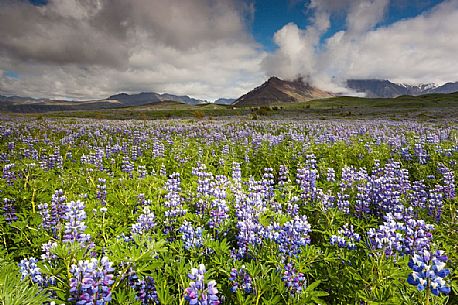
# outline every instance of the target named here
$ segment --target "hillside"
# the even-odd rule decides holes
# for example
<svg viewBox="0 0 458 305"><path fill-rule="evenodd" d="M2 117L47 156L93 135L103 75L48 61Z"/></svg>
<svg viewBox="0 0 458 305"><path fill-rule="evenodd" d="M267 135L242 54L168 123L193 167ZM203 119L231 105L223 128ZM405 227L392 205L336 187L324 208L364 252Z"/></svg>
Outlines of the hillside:
<svg viewBox="0 0 458 305"><path fill-rule="evenodd" d="M359 93L364 93L367 98L392 98L405 95L415 96L438 93L453 93L458 91L458 82L454 82L447 83L441 86L438 86L432 83L415 85L401 84L394 83L388 80L374 79L351 79L347 81L347 87Z"/></svg>
<svg viewBox="0 0 458 305"><path fill-rule="evenodd" d="M326 98L333 96L332 94L321 90L306 83L300 78L293 81L288 81L282 80L276 77L271 77L263 84L237 99L233 104L233 105L241 107L248 106L265 106L288 103L302 102L315 99Z"/></svg>

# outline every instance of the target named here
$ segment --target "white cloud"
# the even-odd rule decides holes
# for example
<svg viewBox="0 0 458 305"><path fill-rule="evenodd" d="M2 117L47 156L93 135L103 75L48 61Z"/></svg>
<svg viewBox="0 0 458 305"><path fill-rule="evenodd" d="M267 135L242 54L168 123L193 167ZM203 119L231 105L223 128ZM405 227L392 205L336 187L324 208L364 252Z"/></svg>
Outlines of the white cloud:
<svg viewBox="0 0 458 305"><path fill-rule="evenodd" d="M59 98L102 98L121 91L135 92L142 91L168 92L175 94L185 94L204 99L215 99L222 96L236 97L262 82L264 75L260 68L260 62L265 55L247 31L247 23L253 15L253 5L239 0L214 1L210 0L183 1L179 0L131 0L50 0L48 5L37 7L23 1L8 0L0 3L0 69L16 71L19 75L19 81L0 76L0 93Z"/></svg>
<svg viewBox="0 0 458 305"><path fill-rule="evenodd" d="M389 0L373 1L312 1L309 8L314 10L315 14L327 18L340 9L346 12L346 30L338 32L323 42L318 38L310 34L310 28L300 30L295 24L288 24L274 35L282 38L274 40L280 48L274 53L267 56L262 65L268 74L278 74L291 78L301 74L309 77L312 83L325 89L338 92L346 89L342 87L347 78L382 78L400 82L412 83L433 82L441 84L448 81L458 81L458 39L458 0L447 1L436 6L430 11L411 19L402 20L387 26L375 27L381 21L389 4ZM318 31L320 37L325 31ZM317 27L312 25L312 29Z"/></svg>

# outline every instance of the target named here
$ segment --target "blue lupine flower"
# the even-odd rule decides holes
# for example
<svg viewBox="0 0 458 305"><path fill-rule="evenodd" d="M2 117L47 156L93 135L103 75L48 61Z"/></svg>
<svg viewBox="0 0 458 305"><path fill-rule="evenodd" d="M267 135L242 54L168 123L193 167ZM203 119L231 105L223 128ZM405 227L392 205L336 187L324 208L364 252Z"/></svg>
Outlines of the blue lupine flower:
<svg viewBox="0 0 458 305"><path fill-rule="evenodd" d="M3 201L2 214L5 220L8 224L10 224L15 221L19 219L18 218L16 214L16 210L13 204L14 201L7 198L4 198Z"/></svg>
<svg viewBox="0 0 458 305"><path fill-rule="evenodd" d="M397 252L402 252L404 245L404 237L402 231L404 228L404 223L396 221L392 214L388 213L385 217L384 224L380 225L378 229L371 228L367 233L372 249L382 249L385 253L385 255L389 256L393 255Z"/></svg>
<svg viewBox="0 0 458 305"><path fill-rule="evenodd" d="M98 180L99 185L98 183L97 186L97 191L96 196L99 200L102 206L106 206L107 191L106 190L106 179L100 178Z"/></svg>
<svg viewBox="0 0 458 305"><path fill-rule="evenodd" d="M165 211L166 233L172 230L173 226L177 221L177 217L185 215L187 211L183 209L182 202L182 198L180 194L181 189L180 184L181 184L180 173L173 173L169 178L166 184L166 188L168 192L165 197L164 206L168 209Z"/></svg>
<svg viewBox="0 0 458 305"><path fill-rule="evenodd" d="M201 227L193 228L192 224L189 222L185 221L179 230L182 234L182 241L183 239L185 249L189 250L193 248L198 248L202 246L203 239L202 236L202 229Z"/></svg>
<svg viewBox="0 0 458 305"><path fill-rule="evenodd" d="M231 291L235 293L239 288L243 289L245 293L249 293L253 292L252 282L252 278L251 277L244 267L243 267L238 270L236 268L232 268L230 274L229 281L231 282L232 288L231 286Z"/></svg>
<svg viewBox="0 0 458 305"><path fill-rule="evenodd" d="M21 280L23 280L26 278L30 278L30 280L34 283L41 285L45 282L44 281L40 268L37 265L38 260L33 257L32 257L28 259L22 259L20 263L19 264L21 275Z"/></svg>
<svg viewBox="0 0 458 305"><path fill-rule="evenodd" d="M338 235L335 235L331 236L330 240L330 244L333 245L338 245L338 247L343 248L349 248L347 249L352 250L356 249L356 243L360 241L360 235L354 232L353 225L346 223L345 225L341 227L338 231Z"/></svg>
<svg viewBox="0 0 458 305"><path fill-rule="evenodd" d="M289 289L292 294L301 293L304 287L305 289L306 286L306 280L303 274L303 273L298 272L295 268L291 263L289 263L284 266L284 274L283 272L282 280L287 288Z"/></svg>
<svg viewBox="0 0 458 305"><path fill-rule="evenodd" d="M95 304L100 305L104 305L111 301L111 287L114 282L112 273L113 273L112 263L105 256L99 261L94 258L89 261L88 260L80 261L76 264L72 264L70 271L72 278L70 278L70 296L69 301L74 302L80 305L91 305Z"/></svg>
<svg viewBox="0 0 458 305"><path fill-rule="evenodd" d="M305 215L301 216L296 216L291 220L287 222L281 226L277 224L270 225L266 231L266 237L271 239L275 241L279 246L280 252L289 256L295 255L300 253L301 251L300 247L310 244L311 240L309 234L311 231L311 227Z"/></svg>
<svg viewBox="0 0 458 305"><path fill-rule="evenodd" d="M52 194L51 204L45 203L38 205L38 210L42 218L42 225L44 229L50 230L56 235L58 230L57 226L64 217L68 210L66 203L66 198L62 189L60 189L55 191L53 195Z"/></svg>
<svg viewBox="0 0 458 305"><path fill-rule="evenodd" d="M52 251L54 249L57 247L57 243L50 240L50 241L46 242L48 243L42 244L42 249L43 255L42 253L41 258L43 261L50 262L57 258L57 255L53 254Z"/></svg>
<svg viewBox="0 0 458 305"><path fill-rule="evenodd" d="M189 284L189 287L186 288L184 294L185 299L189 304L194 305L219 305L220 303L218 295L218 291L216 287L216 283L214 280L210 281L205 286L205 277L206 269L204 264L200 264L198 269L196 268L192 268L191 273L187 275L192 280Z"/></svg>
<svg viewBox="0 0 458 305"><path fill-rule="evenodd" d="M136 223L132 225L131 232L133 234L142 234L151 230L155 227L156 223L154 222L155 216L153 212L151 212L149 207L145 206L144 208L143 206L143 213L137 218L137 222Z"/></svg>
<svg viewBox="0 0 458 305"><path fill-rule="evenodd" d="M9 185L13 185L15 180L16 180L16 174L13 170L13 169L15 166L14 162L10 164L8 164L4 165L3 170L3 178L7 183Z"/></svg>
<svg viewBox="0 0 458 305"><path fill-rule="evenodd" d="M64 217L65 221L65 229L63 239L64 242L78 242L82 244L85 244L90 241L90 234L85 234L86 226L84 221L86 218L86 213L84 209L85 207L84 203L78 200L79 201L72 201L67 204L68 210Z"/></svg>
<svg viewBox="0 0 458 305"><path fill-rule="evenodd" d="M412 285L416 286L419 291L422 291L429 288L434 295L439 295L440 293L447 294L450 292L450 288L445 281L444 278L450 274L449 270L445 268L446 263L448 259L444 252L445 251L436 251L435 253L431 253L427 250L423 250L422 252L414 254L407 265L414 271L407 277L407 282Z"/></svg>
<svg viewBox="0 0 458 305"><path fill-rule="evenodd" d="M130 270L128 277L129 286L135 290L136 294L136 299L140 301L143 305L154 304L160 304L158 297L154 279L150 276L147 276L142 279L139 278L135 271Z"/></svg>

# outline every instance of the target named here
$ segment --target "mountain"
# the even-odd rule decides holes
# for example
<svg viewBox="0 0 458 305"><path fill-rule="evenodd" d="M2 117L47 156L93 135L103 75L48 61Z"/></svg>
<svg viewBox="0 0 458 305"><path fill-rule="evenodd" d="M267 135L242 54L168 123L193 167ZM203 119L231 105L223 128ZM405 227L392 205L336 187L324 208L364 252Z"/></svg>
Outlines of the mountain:
<svg viewBox="0 0 458 305"><path fill-rule="evenodd" d="M110 96L105 100L117 101L124 106L136 106L148 104L157 103L163 101L175 101L184 103L192 105L198 105L196 104L206 103L206 101L195 99L188 96L179 96L166 93L162 94L157 93L153 92L141 92L143 93L133 94L122 93Z"/></svg>
<svg viewBox="0 0 458 305"><path fill-rule="evenodd" d="M223 105L230 105L237 99L227 98L221 98L216 100L215 99L214 104Z"/></svg>
<svg viewBox="0 0 458 305"><path fill-rule="evenodd" d="M451 93L458 92L458 82L453 82L455 83L450 82L436 88L431 92L434 93Z"/></svg>
<svg viewBox="0 0 458 305"><path fill-rule="evenodd" d="M282 80L276 77L271 77L263 84L237 99L233 104L237 106L263 106L282 103L290 103L306 101L314 99L325 98L333 96L332 94L321 90L310 85L304 82L302 78L299 78L293 81L288 81Z"/></svg>
<svg viewBox="0 0 458 305"><path fill-rule="evenodd" d="M458 91L458 82L445 84L441 86L438 86L434 84L429 84L411 85L394 83L388 80L374 79L351 79L347 81L347 87L361 93L365 93L366 97L375 98L391 98L403 95L408 95L415 96L433 93L452 93Z"/></svg>

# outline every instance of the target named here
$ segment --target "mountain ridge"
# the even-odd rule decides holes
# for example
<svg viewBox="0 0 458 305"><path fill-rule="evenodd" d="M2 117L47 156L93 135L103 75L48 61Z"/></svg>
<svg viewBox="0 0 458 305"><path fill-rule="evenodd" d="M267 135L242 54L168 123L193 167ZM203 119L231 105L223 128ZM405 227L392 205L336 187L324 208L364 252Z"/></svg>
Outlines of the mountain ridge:
<svg viewBox="0 0 458 305"><path fill-rule="evenodd" d="M418 96L420 95L436 93L451 93L458 92L458 82L449 82L443 85L439 86L431 83L414 85L396 83L383 79L348 79L346 82L348 88L354 90L359 93L364 93L367 98L393 98L404 95Z"/></svg>
<svg viewBox="0 0 458 305"><path fill-rule="evenodd" d="M237 106L266 106L280 103L291 103L311 100L314 99L325 98L334 96L333 94L319 89L310 85L310 84L304 82L302 77L292 81L282 80L279 78L273 76L259 86L238 98L232 105Z"/></svg>

